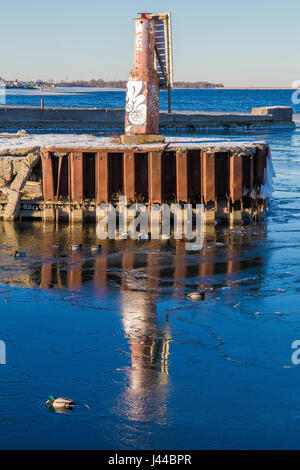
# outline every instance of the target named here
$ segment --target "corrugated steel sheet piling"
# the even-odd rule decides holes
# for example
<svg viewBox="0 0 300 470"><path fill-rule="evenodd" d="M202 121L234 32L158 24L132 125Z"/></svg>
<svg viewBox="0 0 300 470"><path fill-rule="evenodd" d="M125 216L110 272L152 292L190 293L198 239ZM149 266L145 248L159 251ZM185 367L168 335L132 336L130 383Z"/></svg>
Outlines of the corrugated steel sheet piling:
<svg viewBox="0 0 300 470"><path fill-rule="evenodd" d="M51 146L31 149L11 149L3 150L4 156L0 158L0 218L41 217L48 221L68 218L72 222L88 219L100 220L102 216L100 204L105 203L117 204L118 196L126 196L129 206L134 202L142 201L148 206L152 204L177 203L182 207L183 203L204 204L205 212L205 223L213 225L218 221L232 224L256 220L263 216L269 192L264 192L264 186L269 185L267 177L272 168L268 144L260 142L241 143L234 145L230 142L183 142L175 140L162 144L122 145L116 141L99 138L99 146L82 147L67 145L65 147ZM34 165L32 179L27 169L27 159ZM26 176L23 170L23 161L26 169Z"/></svg>

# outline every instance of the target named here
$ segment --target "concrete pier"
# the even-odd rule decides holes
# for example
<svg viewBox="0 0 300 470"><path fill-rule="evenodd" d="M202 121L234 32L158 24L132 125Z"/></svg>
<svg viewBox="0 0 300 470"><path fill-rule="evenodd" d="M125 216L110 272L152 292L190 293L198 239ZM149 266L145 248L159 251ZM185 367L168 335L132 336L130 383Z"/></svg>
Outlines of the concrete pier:
<svg viewBox="0 0 300 470"><path fill-rule="evenodd" d="M42 110L40 107L0 106L0 131L16 131L23 129L29 132L49 132L62 131L93 132L110 131L123 132L124 128L125 113L124 109L67 108L54 108L46 107ZM213 129L237 129L241 128L248 129L275 128L294 128L295 124L293 120L292 107L270 107L268 108L253 108L252 113L193 112L189 111L175 111L170 114L163 112L159 112L159 125L161 133L178 130L190 132Z"/></svg>

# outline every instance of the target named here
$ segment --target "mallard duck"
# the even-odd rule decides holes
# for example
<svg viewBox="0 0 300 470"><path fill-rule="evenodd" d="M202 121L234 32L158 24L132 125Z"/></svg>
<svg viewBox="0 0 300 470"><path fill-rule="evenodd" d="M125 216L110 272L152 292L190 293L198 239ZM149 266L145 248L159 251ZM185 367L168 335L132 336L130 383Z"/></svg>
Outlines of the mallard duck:
<svg viewBox="0 0 300 470"><path fill-rule="evenodd" d="M72 409L75 405L74 401L68 398L62 397L57 398L51 395L50 395L47 401L46 402L47 405L50 406L55 409Z"/></svg>
<svg viewBox="0 0 300 470"><path fill-rule="evenodd" d="M93 252L100 252L102 250L102 246L100 245L96 246L91 247L90 251Z"/></svg>
<svg viewBox="0 0 300 470"><path fill-rule="evenodd" d="M14 253L15 258L24 257L26 256L25 252L23 252L15 251L15 255Z"/></svg>
<svg viewBox="0 0 300 470"><path fill-rule="evenodd" d="M81 251L83 247L82 244L77 244L79 245L73 244L75 245L71 245L70 249L73 251Z"/></svg>
<svg viewBox="0 0 300 470"><path fill-rule="evenodd" d="M203 292L192 292L187 295L189 299L194 300L205 300L205 293Z"/></svg>

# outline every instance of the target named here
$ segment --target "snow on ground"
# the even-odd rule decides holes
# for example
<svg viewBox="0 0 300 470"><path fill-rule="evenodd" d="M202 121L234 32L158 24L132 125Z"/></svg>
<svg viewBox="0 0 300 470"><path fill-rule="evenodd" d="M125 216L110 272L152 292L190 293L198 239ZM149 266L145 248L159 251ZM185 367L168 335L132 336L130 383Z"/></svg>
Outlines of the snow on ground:
<svg viewBox="0 0 300 470"><path fill-rule="evenodd" d="M0 151L8 149L17 149L33 147L44 147L97 148L104 148L129 147L119 143L118 138L106 137L99 137L87 134L28 134L16 136L15 134L0 134ZM184 146L187 147L195 147L195 143L205 147L213 145L228 147L252 147L258 144L264 144L264 141L246 140L241 139L211 138L204 137L202 138L180 137L166 137L166 143L159 143L148 144L130 147L143 147L152 148L163 147L169 143L169 146L176 147Z"/></svg>

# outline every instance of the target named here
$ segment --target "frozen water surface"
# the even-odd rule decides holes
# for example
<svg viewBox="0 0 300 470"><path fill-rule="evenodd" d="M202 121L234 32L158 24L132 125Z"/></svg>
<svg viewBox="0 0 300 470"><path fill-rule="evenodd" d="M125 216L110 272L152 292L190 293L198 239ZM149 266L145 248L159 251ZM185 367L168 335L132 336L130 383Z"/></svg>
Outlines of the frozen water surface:
<svg viewBox="0 0 300 470"><path fill-rule="evenodd" d="M56 226L28 222L0 225L0 339L6 342L6 365L0 365L0 448L93 448L120 449L169 448L220 449L299 448L300 417L299 384L300 367L291 363L292 342L300 339L300 236L300 130L293 131L250 134L256 139L266 140L271 146L276 173L274 194L266 223L229 229L224 227L207 234L203 250L197 253L186 253L183 242L151 241L141 244L131 241L106 241L100 254L91 254L88 248L96 243L93 226L78 227ZM44 403L49 394L71 396L79 405L69 413L52 413ZM70 244L83 242L84 250L73 254L68 248ZM12 253L17 249L27 252L25 258L15 259ZM199 292L198 301L188 294Z"/></svg>

